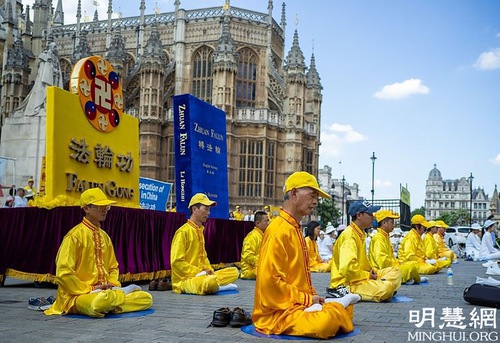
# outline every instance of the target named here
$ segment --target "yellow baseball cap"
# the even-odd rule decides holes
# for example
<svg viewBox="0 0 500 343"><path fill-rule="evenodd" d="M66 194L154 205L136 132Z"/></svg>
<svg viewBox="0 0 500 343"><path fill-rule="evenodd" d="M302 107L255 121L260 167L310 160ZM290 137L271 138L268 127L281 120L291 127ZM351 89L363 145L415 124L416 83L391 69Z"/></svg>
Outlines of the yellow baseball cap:
<svg viewBox="0 0 500 343"><path fill-rule="evenodd" d="M189 203L188 208L189 208L194 205L199 204L201 204L207 206L216 206L217 203L216 202L209 199L208 196L202 193L196 193L191 199Z"/></svg>
<svg viewBox="0 0 500 343"><path fill-rule="evenodd" d="M425 219L425 217L419 214L415 214L411 219L411 224L419 224L425 227L425 228L429 228L430 227L430 223Z"/></svg>
<svg viewBox="0 0 500 343"><path fill-rule="evenodd" d="M331 196L319 188L318 182L314 176L304 171L295 172L288 177L286 181L283 189L284 193L286 193L294 188L298 189L299 188L309 187L317 191L319 195L324 198L331 198Z"/></svg>
<svg viewBox="0 0 500 343"><path fill-rule="evenodd" d="M444 228L448 228L449 226L442 220L437 220L436 222L435 220L436 226Z"/></svg>
<svg viewBox="0 0 500 343"><path fill-rule="evenodd" d="M83 207L92 204L92 205L101 206L115 204L116 202L117 201L110 200L106 197L105 193L99 188L92 188L87 190L82 193L80 199L80 203L81 207Z"/></svg>
<svg viewBox="0 0 500 343"><path fill-rule="evenodd" d="M429 228L433 227L437 226L436 227L438 226L436 221L428 221L429 225Z"/></svg>
<svg viewBox="0 0 500 343"><path fill-rule="evenodd" d="M34 180L35 179L32 178L28 179L27 183L28 182L29 183L30 182L34 182Z"/></svg>
<svg viewBox="0 0 500 343"><path fill-rule="evenodd" d="M378 211L374 214L375 216L376 221L379 223L383 220L387 218L397 219L401 217L396 213L389 210L388 210L383 209Z"/></svg>

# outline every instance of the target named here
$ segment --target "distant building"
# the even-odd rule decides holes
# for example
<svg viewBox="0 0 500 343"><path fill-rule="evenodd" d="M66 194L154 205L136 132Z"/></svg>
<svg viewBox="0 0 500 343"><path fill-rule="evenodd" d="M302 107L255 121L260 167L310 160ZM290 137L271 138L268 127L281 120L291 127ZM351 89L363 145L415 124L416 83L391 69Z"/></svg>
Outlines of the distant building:
<svg viewBox="0 0 500 343"><path fill-rule="evenodd" d="M471 185L467 177L462 177L459 179L451 179L443 180L442 175L435 164L434 167L430 172L426 182L425 211L426 218L432 220L438 218L444 212L448 212L462 210L470 211L471 197L472 195L472 222L482 223L486 220L490 213L490 203L488 196L482 188L474 188L471 195Z"/></svg>

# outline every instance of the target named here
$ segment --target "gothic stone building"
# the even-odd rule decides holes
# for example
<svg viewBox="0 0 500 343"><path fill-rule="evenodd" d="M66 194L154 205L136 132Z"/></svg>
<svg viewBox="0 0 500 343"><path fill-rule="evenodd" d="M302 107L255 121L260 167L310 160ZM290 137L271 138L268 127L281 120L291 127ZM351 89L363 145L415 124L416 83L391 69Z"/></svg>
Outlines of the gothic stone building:
<svg viewBox="0 0 500 343"><path fill-rule="evenodd" d="M224 110L226 114L230 204L254 210L268 204L279 205L282 201L282 188L286 177L295 171L305 170L317 176L322 92L322 87L313 54L308 67L300 47L297 28L289 50L285 51L286 6L282 3L280 24L273 19L273 1L268 0L267 11L258 12L230 6L229 0L219 7L187 10L182 8L179 0L175 0L173 12L146 14L145 0L137 1L139 16L116 19L112 18L112 0L108 1L106 20L100 20L96 9L93 21L81 21L81 0L78 0L76 24L65 25L62 0L53 9L52 0L36 0L32 9L23 8L20 0L4 0L0 44L3 48L1 124L24 99L36 75L36 57L51 40L56 42L66 89L73 65L80 59L93 55L104 56L119 74L123 84L126 112L138 118L140 123L140 166L141 176L174 183L174 152L172 95L190 93Z"/></svg>

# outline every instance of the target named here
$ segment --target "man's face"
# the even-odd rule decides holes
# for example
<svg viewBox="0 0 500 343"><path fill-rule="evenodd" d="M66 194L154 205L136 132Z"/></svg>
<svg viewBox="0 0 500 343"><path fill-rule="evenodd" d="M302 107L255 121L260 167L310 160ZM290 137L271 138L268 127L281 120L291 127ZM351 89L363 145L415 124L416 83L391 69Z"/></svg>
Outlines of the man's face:
<svg viewBox="0 0 500 343"><path fill-rule="evenodd" d="M305 187L292 190L292 197L295 197L295 205L299 213L303 216L307 215L317 206L318 202L318 193L313 189L308 187Z"/></svg>
<svg viewBox="0 0 500 343"><path fill-rule="evenodd" d="M90 204L84 207L84 210L89 220L94 222L97 221L102 222L105 220L110 207L109 205L99 206Z"/></svg>
<svg viewBox="0 0 500 343"><path fill-rule="evenodd" d="M201 222L202 223L206 222L210 214L210 206L202 205L200 205L200 207L193 206L193 214L197 220Z"/></svg>
<svg viewBox="0 0 500 343"><path fill-rule="evenodd" d="M365 212L361 212L356 215L357 221L357 223L356 224L363 230L372 227L374 218L374 214Z"/></svg>
<svg viewBox="0 0 500 343"><path fill-rule="evenodd" d="M263 216L262 215L262 219L256 223L256 225L261 231L265 231L270 222L269 216L267 215Z"/></svg>
<svg viewBox="0 0 500 343"><path fill-rule="evenodd" d="M385 218L382 223L382 225L381 227L385 232L390 233L394 230L395 222L393 218Z"/></svg>

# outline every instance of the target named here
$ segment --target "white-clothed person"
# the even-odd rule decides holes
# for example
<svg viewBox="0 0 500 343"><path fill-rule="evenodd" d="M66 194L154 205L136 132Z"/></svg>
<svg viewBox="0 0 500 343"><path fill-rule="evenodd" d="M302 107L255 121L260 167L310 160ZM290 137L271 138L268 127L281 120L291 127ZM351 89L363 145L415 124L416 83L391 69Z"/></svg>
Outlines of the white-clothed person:
<svg viewBox="0 0 500 343"><path fill-rule="evenodd" d="M470 258L475 261L478 261L479 259L481 247L481 227L478 223L474 223L471 227L471 232L468 234L466 242L466 255Z"/></svg>
<svg viewBox="0 0 500 343"><path fill-rule="evenodd" d="M332 253L333 243L332 234L335 230L332 226L328 226L325 231L325 234L323 240L321 241L321 245L318 241L318 248L319 254L322 260L325 261L329 261L332 257Z"/></svg>
<svg viewBox="0 0 500 343"><path fill-rule="evenodd" d="M491 233L495 228L496 223L488 219L484 224L483 232L483 236L481 244L480 255L479 254L480 260L489 260L500 259L500 250L494 247L493 237L492 237Z"/></svg>

